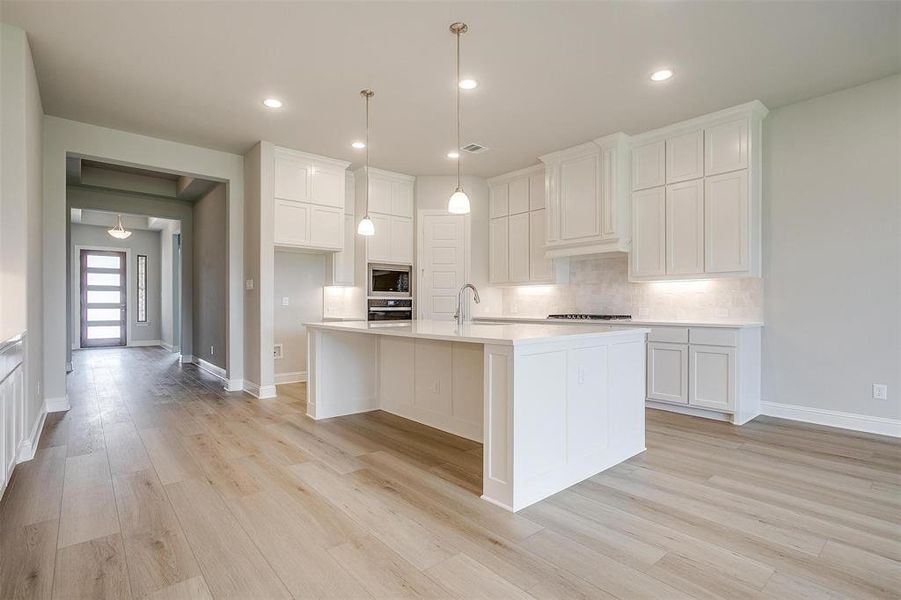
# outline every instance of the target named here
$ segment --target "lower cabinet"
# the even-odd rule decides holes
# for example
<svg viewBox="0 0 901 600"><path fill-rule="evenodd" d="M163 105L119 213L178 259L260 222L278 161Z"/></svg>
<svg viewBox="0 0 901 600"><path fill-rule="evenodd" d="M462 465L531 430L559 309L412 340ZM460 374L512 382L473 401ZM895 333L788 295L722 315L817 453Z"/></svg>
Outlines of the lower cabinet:
<svg viewBox="0 0 901 600"><path fill-rule="evenodd" d="M21 338L15 341L0 343L0 497L5 489L18 459L19 448L26 436L24 419L25 403L24 367L22 363L24 352L24 343Z"/></svg>
<svg viewBox="0 0 901 600"><path fill-rule="evenodd" d="M689 403L688 364L688 346L683 344L656 342L648 342L647 379L647 397L652 399L685 404Z"/></svg>
<svg viewBox="0 0 901 600"><path fill-rule="evenodd" d="M735 348L715 346L691 345L689 349L689 405L729 412L735 409L736 385L736 375Z"/></svg>

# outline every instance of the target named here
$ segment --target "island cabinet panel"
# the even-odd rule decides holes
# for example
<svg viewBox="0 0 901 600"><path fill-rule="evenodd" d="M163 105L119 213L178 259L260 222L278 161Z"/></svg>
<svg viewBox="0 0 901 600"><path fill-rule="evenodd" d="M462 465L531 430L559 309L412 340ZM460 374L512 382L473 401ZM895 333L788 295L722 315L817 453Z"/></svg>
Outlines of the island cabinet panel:
<svg viewBox="0 0 901 600"><path fill-rule="evenodd" d="M568 355L566 430L566 455L571 460L593 455L606 449L609 442L610 411L610 402L598 402L596 390L607 389L607 377L608 349L605 345L571 350Z"/></svg>

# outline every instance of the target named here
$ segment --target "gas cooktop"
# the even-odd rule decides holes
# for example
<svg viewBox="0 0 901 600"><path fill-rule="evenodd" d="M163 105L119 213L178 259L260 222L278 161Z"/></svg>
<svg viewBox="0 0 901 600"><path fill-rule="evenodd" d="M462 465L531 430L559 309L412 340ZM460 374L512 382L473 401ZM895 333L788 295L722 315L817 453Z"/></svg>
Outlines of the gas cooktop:
<svg viewBox="0 0 901 600"><path fill-rule="evenodd" d="M565 313L567 314L554 314L548 315L549 319L583 320L624 320L631 319L631 315L615 315L593 314Z"/></svg>

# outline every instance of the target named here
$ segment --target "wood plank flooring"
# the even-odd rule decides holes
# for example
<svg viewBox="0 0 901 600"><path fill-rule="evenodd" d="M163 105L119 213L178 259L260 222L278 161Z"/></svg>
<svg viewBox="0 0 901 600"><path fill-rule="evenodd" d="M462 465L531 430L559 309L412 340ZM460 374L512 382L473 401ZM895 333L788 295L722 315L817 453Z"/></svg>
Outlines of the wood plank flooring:
<svg viewBox="0 0 901 600"><path fill-rule="evenodd" d="M305 387L301 384L280 386L278 399L259 401L241 393L225 393L215 378L156 347L78 351L68 384L71 411L48 416L35 460L18 466L0 507L0 598L115 599L434 598L642 599L743 598L900 598L901 582L901 445L894 439L762 418L742 427L655 411L647 411L647 452L514 515L481 501L481 445L380 412L315 422L305 417Z"/></svg>

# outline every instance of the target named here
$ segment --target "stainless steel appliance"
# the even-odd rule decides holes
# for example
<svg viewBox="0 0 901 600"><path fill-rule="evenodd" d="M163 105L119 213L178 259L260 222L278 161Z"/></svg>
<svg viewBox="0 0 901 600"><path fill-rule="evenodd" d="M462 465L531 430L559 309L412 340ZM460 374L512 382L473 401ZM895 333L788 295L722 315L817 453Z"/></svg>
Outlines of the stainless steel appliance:
<svg viewBox="0 0 901 600"><path fill-rule="evenodd" d="M616 315L594 314L567 313L563 314L554 314L548 315L548 319L577 320L627 320L631 319L631 315Z"/></svg>
<svg viewBox="0 0 901 600"><path fill-rule="evenodd" d="M412 297L412 267L408 265L396 265L368 264L368 297Z"/></svg>
<svg viewBox="0 0 901 600"><path fill-rule="evenodd" d="M413 316L412 298L369 298L367 301L368 306L367 321L389 321L412 320Z"/></svg>

